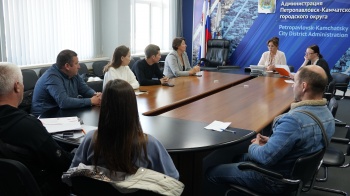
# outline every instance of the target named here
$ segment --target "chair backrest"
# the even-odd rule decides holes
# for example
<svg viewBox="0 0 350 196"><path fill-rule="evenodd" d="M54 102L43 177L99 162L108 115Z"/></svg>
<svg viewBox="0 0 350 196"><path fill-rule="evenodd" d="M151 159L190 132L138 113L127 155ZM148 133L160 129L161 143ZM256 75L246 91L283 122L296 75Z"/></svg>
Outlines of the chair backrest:
<svg viewBox="0 0 350 196"><path fill-rule="evenodd" d="M210 62L205 65L209 67L214 67L221 66L225 65L227 60L229 51L230 43L228 40L222 39L210 39L209 41L208 39L207 47L206 60L208 60Z"/></svg>
<svg viewBox="0 0 350 196"><path fill-rule="evenodd" d="M314 178L321 164L326 148L324 148L312 154L305 156L299 157L296 161L292 170L291 175L291 179L298 180L302 180L303 184L304 185L311 180L314 181Z"/></svg>
<svg viewBox="0 0 350 196"><path fill-rule="evenodd" d="M46 70L50 68L51 67L43 67L45 68L41 68L39 71L39 77L40 77L44 74Z"/></svg>
<svg viewBox="0 0 350 196"><path fill-rule="evenodd" d="M79 74L80 75L85 74L89 74L89 71L85 63L79 63L80 67L79 72L78 70Z"/></svg>
<svg viewBox="0 0 350 196"><path fill-rule="evenodd" d="M42 196L41 192L36 182L31 173L26 166L19 162L14 160L0 158L0 177L1 181L0 186L0 191L2 196L10 196L14 195L29 196Z"/></svg>
<svg viewBox="0 0 350 196"><path fill-rule="evenodd" d="M335 89L336 89L340 90L344 92L347 91L348 85L349 87L350 76L346 74L340 73L332 73L333 80L335 83Z"/></svg>
<svg viewBox="0 0 350 196"><path fill-rule="evenodd" d="M20 70L22 71L24 88L23 99L21 103L18 108L24 110L29 113L30 113L31 106L32 102L33 92L35 85L38 79L38 76L34 70L28 69L23 69L25 70Z"/></svg>
<svg viewBox="0 0 350 196"><path fill-rule="evenodd" d="M71 176L72 186L72 190L74 194L76 194L80 196L94 196L98 195L111 196L125 195L130 196L154 196L159 195L153 192L143 190L139 190L133 193L124 194L120 192L107 182L102 181L84 176L73 176L72 178Z"/></svg>
<svg viewBox="0 0 350 196"><path fill-rule="evenodd" d="M329 101L327 105L329 110L330 110L333 116L334 117L335 117L337 112L338 106L337 99L336 101L335 97L332 97Z"/></svg>
<svg viewBox="0 0 350 196"><path fill-rule="evenodd" d="M109 61L97 61L92 64L93 72L95 75L101 78L103 78L104 75L103 72L104 67L108 64Z"/></svg>

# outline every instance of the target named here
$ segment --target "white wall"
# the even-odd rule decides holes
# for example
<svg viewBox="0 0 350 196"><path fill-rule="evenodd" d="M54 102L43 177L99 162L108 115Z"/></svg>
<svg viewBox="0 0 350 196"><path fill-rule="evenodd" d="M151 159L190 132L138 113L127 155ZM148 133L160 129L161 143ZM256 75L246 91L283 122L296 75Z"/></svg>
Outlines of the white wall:
<svg viewBox="0 0 350 196"><path fill-rule="evenodd" d="M102 50L104 56L111 58L116 47L123 45L130 47L130 30L131 26L130 9L130 0L101 0L100 3L100 18Z"/></svg>

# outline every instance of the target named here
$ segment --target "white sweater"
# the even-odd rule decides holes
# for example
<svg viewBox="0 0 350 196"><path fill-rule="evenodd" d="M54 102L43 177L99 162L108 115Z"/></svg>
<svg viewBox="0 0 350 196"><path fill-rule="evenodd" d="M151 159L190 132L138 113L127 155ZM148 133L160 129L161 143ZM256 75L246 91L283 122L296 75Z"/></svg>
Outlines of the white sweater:
<svg viewBox="0 0 350 196"><path fill-rule="evenodd" d="M105 86L108 82L108 81L116 79L121 79L126 81L134 88L132 89L137 89L139 88L139 84L134 74L130 69L129 66L120 66L120 67L116 69L117 68L110 67L108 71L104 74L103 88L104 90Z"/></svg>

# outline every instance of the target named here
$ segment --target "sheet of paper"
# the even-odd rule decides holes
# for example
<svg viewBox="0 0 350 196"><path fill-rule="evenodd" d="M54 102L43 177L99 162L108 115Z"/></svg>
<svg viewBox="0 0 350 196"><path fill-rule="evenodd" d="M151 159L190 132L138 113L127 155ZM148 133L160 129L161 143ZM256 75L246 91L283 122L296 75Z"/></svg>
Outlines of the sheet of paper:
<svg viewBox="0 0 350 196"><path fill-rule="evenodd" d="M73 116L75 117L69 117L51 118L43 118L39 119L43 124L43 125L47 130L49 133L53 133L71 130L77 130L82 129L81 125L77 116Z"/></svg>
<svg viewBox="0 0 350 196"><path fill-rule="evenodd" d="M231 123L232 122L223 122L215 120L212 123L205 127L204 128L217 131L221 132L227 128Z"/></svg>
<svg viewBox="0 0 350 196"><path fill-rule="evenodd" d="M292 80L285 80L286 83L294 84L295 82Z"/></svg>
<svg viewBox="0 0 350 196"><path fill-rule="evenodd" d="M146 94L149 92L141 91L135 91L135 95L138 96L136 95Z"/></svg>

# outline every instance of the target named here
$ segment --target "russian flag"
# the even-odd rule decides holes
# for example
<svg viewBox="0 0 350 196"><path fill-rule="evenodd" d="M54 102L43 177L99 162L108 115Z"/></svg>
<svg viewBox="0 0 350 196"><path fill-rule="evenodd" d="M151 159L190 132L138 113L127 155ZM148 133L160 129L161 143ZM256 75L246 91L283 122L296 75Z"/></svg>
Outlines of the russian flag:
<svg viewBox="0 0 350 196"><path fill-rule="evenodd" d="M208 40L212 38L211 31L211 25L210 10L210 0L208 0L208 3L206 15L206 19L205 34L205 45L207 45L208 41ZM205 53L206 55L206 50Z"/></svg>
<svg viewBox="0 0 350 196"><path fill-rule="evenodd" d="M199 62L201 58L205 58L206 57L207 45L208 40L212 38L211 33L211 29L210 10L210 0L206 1L206 0L203 2L202 17L202 23L201 38L201 42L198 53L198 62ZM200 64L203 65L203 63Z"/></svg>
<svg viewBox="0 0 350 196"><path fill-rule="evenodd" d="M201 29L200 44L198 52L198 57L197 62L201 62L200 61L201 58L205 58L205 51L206 47L205 40L205 35L206 29L205 31L206 25L206 13L207 9L206 7L207 3L206 0L204 0L202 10L202 15L201 20L202 24Z"/></svg>

